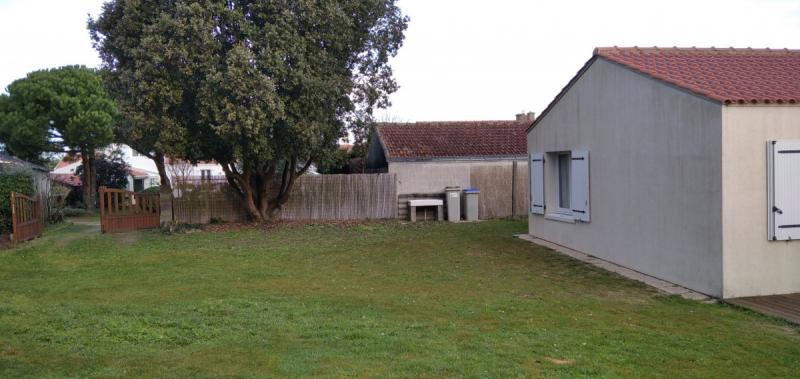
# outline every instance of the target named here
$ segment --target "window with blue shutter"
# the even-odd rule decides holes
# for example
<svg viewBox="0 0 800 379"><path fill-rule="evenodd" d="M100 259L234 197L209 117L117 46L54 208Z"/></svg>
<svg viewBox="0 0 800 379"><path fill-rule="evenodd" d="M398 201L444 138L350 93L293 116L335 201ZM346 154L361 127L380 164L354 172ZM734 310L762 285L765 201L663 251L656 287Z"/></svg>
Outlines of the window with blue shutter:
<svg viewBox="0 0 800 379"><path fill-rule="evenodd" d="M545 213L544 192L544 154L538 153L532 153L529 160L530 202L531 213L543 215Z"/></svg>

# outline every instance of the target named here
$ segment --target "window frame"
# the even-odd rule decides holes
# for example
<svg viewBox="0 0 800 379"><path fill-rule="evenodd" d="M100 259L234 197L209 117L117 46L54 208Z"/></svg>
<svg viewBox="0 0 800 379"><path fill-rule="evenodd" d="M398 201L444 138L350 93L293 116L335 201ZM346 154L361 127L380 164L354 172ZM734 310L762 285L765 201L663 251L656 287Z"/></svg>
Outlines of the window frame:
<svg viewBox="0 0 800 379"><path fill-rule="evenodd" d="M555 213L566 216L573 217L573 213L571 207L572 182L571 167L571 163L572 155L571 151L555 152L556 160L556 206ZM567 199L562 199L562 174L566 175L567 189ZM567 166L566 173L562 173L562 163L563 165L562 157L566 157ZM562 206L562 200L566 200L566 208Z"/></svg>
<svg viewBox="0 0 800 379"><path fill-rule="evenodd" d="M573 224L579 222L587 223L591 222L590 209L590 198L591 194L589 151L585 149L571 149L567 150L554 150L539 154L547 157L543 161L544 170L542 180L544 184L543 198L544 208L539 214L543 214L545 219ZM568 200L562 196L569 196ZM569 167L563 167L566 163Z"/></svg>

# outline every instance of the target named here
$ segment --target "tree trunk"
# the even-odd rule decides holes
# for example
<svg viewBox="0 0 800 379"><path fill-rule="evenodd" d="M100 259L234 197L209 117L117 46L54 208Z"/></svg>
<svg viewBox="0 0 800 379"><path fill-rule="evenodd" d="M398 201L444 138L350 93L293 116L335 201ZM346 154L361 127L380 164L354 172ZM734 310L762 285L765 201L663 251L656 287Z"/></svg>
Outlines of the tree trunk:
<svg viewBox="0 0 800 379"><path fill-rule="evenodd" d="M153 159L157 168L160 178L160 187L161 191L171 191L171 182L166 170L165 163L165 158L163 153L156 153Z"/></svg>
<svg viewBox="0 0 800 379"><path fill-rule="evenodd" d="M94 196L96 184L94 158L91 153L81 152L81 157L83 168L83 176L82 180L83 190L83 199L84 205L87 210L93 210L95 207Z"/></svg>
<svg viewBox="0 0 800 379"><path fill-rule="evenodd" d="M235 164L229 163L220 163L231 187L239 193L244 203L246 211L251 221L258 222L273 220L278 217L280 208L288 201L291 191L297 178L304 174L312 164L312 159L306 159L304 166L297 171L297 156L283 162L283 171L282 175L277 175L277 161L267 165L262 165L257 168L247 162L243 163L242 172L238 170ZM270 192L275 180L280 180L277 193Z"/></svg>
<svg viewBox="0 0 800 379"><path fill-rule="evenodd" d="M236 168L222 163L223 170L230 184L240 195L244 203L244 207L250 220L259 223L274 219L276 214L277 202L270 198L269 188L271 183L274 179L274 171L273 167L265 172L256 172L249 167L245 167L245 172L239 173Z"/></svg>
<svg viewBox="0 0 800 379"><path fill-rule="evenodd" d="M248 214L251 221L260 223L274 219L276 206L277 203L270 198L268 189L268 185L271 179L257 174L257 179L252 182L244 184L240 184L240 188L245 188L242 193Z"/></svg>

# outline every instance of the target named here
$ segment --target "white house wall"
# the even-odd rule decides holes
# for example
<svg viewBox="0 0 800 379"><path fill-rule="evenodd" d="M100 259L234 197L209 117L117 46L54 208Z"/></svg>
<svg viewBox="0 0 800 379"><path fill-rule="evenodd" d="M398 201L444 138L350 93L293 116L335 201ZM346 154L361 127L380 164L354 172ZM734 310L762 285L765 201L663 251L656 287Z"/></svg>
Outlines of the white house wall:
<svg viewBox="0 0 800 379"><path fill-rule="evenodd" d="M737 297L800 292L800 241L767 241L767 140L800 140L800 106L790 106L727 106L722 108L723 142L723 237L724 297Z"/></svg>
<svg viewBox="0 0 800 379"><path fill-rule="evenodd" d="M529 232L534 236L715 296L722 295L721 156L721 106L599 58L528 134L528 151L542 153L573 150L588 150L590 155L590 199L591 223L573 223L551 220L539 215L529 215ZM553 199L555 186L545 180L545 199Z"/></svg>
<svg viewBox="0 0 800 379"><path fill-rule="evenodd" d="M130 146L124 145L114 145L123 153L123 159L130 167L142 170L147 171L158 176L157 168L154 161L146 156L140 155L135 156L134 152Z"/></svg>

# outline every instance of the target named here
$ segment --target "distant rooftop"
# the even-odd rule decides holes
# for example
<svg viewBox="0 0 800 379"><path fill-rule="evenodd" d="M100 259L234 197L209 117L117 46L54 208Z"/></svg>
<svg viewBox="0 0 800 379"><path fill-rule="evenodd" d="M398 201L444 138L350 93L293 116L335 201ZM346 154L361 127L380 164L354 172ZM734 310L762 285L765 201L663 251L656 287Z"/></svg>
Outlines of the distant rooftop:
<svg viewBox="0 0 800 379"><path fill-rule="evenodd" d="M410 123L382 123L377 125L377 133L382 142L386 156L388 161L444 159L512 158L526 155L526 130L533 120L517 121L434 121Z"/></svg>

